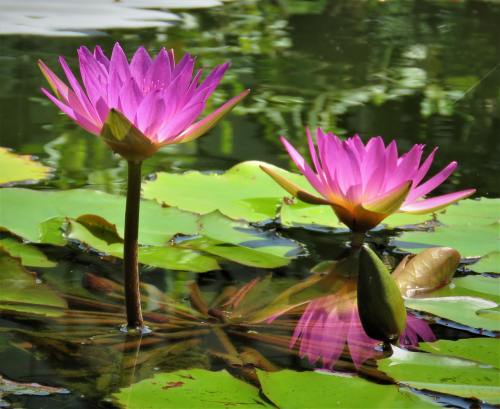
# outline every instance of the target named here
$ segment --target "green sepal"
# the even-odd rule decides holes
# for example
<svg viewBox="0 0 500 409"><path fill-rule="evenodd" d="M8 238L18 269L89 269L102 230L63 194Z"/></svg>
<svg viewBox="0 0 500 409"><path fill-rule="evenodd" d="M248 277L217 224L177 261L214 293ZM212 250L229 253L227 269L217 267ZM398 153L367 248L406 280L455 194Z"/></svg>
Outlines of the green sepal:
<svg viewBox="0 0 500 409"><path fill-rule="evenodd" d="M114 109L111 109L101 131L101 137L115 153L117 153L127 160L136 162L140 162L150 157L159 149L160 145L153 142L139 130L122 114Z"/></svg>
<svg viewBox="0 0 500 409"><path fill-rule="evenodd" d="M357 294L359 314L364 329L367 335L372 338L386 342L394 342L401 335L405 328L406 322L406 312L403 299L396 283L389 272L387 268L377 255L367 245L363 245L360 251L360 259Z"/></svg>

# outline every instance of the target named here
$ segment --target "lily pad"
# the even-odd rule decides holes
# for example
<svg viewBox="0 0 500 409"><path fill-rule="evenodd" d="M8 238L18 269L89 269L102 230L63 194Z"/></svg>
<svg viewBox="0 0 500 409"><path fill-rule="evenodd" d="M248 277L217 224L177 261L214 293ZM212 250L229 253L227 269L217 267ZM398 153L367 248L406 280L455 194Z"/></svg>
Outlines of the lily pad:
<svg viewBox="0 0 500 409"><path fill-rule="evenodd" d="M0 279L2 290L0 293L0 309L7 310L32 313L49 316L58 316L62 315L67 307L65 300L60 297L52 290L44 284L39 282L34 275L27 271L21 264L20 259L14 258L4 250L0 248Z"/></svg>
<svg viewBox="0 0 500 409"><path fill-rule="evenodd" d="M25 156L17 155L11 152L7 148L0 147L0 167L2 171L0 175L0 185L35 183L50 176L51 169L35 161L29 156Z"/></svg>
<svg viewBox="0 0 500 409"><path fill-rule="evenodd" d="M374 383L358 377L343 376L325 372L299 372L288 370L276 372L266 372L258 370L258 375L264 395L278 407L290 409L297 408L313 408L317 409L324 408L374 408L425 408L438 406L426 397L416 395L406 390L402 390L394 385L383 385Z"/></svg>
<svg viewBox="0 0 500 409"><path fill-rule="evenodd" d="M171 245L163 246L139 246L139 262L145 264L162 268L195 272L204 272L212 270L216 270L220 268L216 260L212 257L204 255L197 251L186 249ZM89 230L89 227L75 220L69 220L68 233L67 237L72 240L76 240L96 250L101 253L119 258L123 258L123 245L119 236L116 236L112 242L108 241L96 234L95 230Z"/></svg>
<svg viewBox="0 0 500 409"><path fill-rule="evenodd" d="M37 191L28 189L10 188L0 189L0 201L2 205L0 213L0 227L31 242L40 243L48 233L47 227L58 230L60 226L53 219L50 226L42 224L50 219L65 217L76 218L81 215L90 214L98 215L116 226L118 233L123 236L125 207L125 197L92 190L79 189L64 191ZM143 200L141 204L139 242L144 245L151 245L162 246L176 234L180 233L189 235L198 233L197 216L174 208L164 208L154 202Z"/></svg>
<svg viewBox="0 0 500 409"><path fill-rule="evenodd" d="M418 346L421 350L440 355L446 355L474 361L495 367L496 369L500 369L500 340L492 338L472 338L468 339L462 339L454 341L446 340L441 340L430 343L422 343Z"/></svg>
<svg viewBox="0 0 500 409"><path fill-rule="evenodd" d="M498 259L498 253L500 246L500 231L499 227L500 207L500 199L491 199L483 198L479 200L463 200L459 204L448 207L445 211L438 214L437 218L440 224L428 231L419 231L405 232L395 243L398 247L409 250L428 247L445 246L452 247L459 251L464 258L489 256L490 262ZM488 271L491 265L485 262L482 267L478 264L478 272Z"/></svg>
<svg viewBox="0 0 500 409"><path fill-rule="evenodd" d="M20 258L22 265L30 267L43 267L47 268L54 267L56 263L48 259L44 253L34 246L19 241L12 238L7 237L0 239L0 248L2 248L12 256Z"/></svg>
<svg viewBox="0 0 500 409"><path fill-rule="evenodd" d="M497 368L487 367L479 363L452 357L419 352L411 352L395 347L392 357L378 361L378 368L392 377L401 384L410 386L419 389L429 390L458 396L466 398L476 398L494 404L500 403L500 390L498 383L500 372Z"/></svg>
<svg viewBox="0 0 500 409"><path fill-rule="evenodd" d="M429 313L437 316L469 327L493 331L500 331L500 311L498 311L498 304L492 301L486 300L481 298L465 296L455 296L451 297L421 298L410 298L405 300L405 303L408 308Z"/></svg>
<svg viewBox="0 0 500 409"><path fill-rule="evenodd" d="M201 250L241 264L262 268L273 268L287 265L291 259L303 253L303 249L297 242L280 237L276 233L257 229L244 222L234 221L224 217L219 211L203 216L200 220L200 238L181 242L182 246Z"/></svg>
<svg viewBox="0 0 500 409"><path fill-rule="evenodd" d="M200 214L207 214L216 210L233 219L241 219L252 222L264 222L277 218L286 227L300 226L305 227L314 227L321 226L333 228L346 228L338 220L329 206L309 205L293 198L265 173L261 170L260 166L265 165L292 181L310 193L315 192L304 176L277 167L263 162L253 161L239 163L224 173L213 173L187 172L183 174L158 173L155 181L146 182L143 188L145 198L157 200L158 202ZM387 219L387 226L394 227L422 223L433 217L416 215L394 215Z"/></svg>
<svg viewBox="0 0 500 409"><path fill-rule="evenodd" d="M159 374L152 378L144 380L121 390L113 396L121 408L133 409L153 409L176 408L204 409L215 408L259 408L270 407L259 396L259 390L255 387L233 377L226 370L215 372L200 369L190 369L167 373Z"/></svg>
<svg viewBox="0 0 500 409"><path fill-rule="evenodd" d="M429 296L436 297L461 296L478 297L498 303L500 303L500 280L496 278L488 277L477 275L471 275L464 277L454 278L451 283L443 288L429 294Z"/></svg>
<svg viewBox="0 0 500 409"><path fill-rule="evenodd" d="M500 274L500 251L493 251L484 256L477 262L468 267L474 271L480 273L484 273L486 272L491 273Z"/></svg>

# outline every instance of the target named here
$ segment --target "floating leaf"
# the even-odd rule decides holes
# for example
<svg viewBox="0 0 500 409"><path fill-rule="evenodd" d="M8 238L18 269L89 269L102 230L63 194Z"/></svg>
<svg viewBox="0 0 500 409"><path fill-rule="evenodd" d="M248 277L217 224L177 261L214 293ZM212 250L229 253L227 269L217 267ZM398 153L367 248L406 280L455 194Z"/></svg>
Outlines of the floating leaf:
<svg viewBox="0 0 500 409"><path fill-rule="evenodd" d="M466 296L483 298L495 302L500 303L500 281L496 278L474 275L467 276L453 279L451 283L443 288L429 294L429 296L436 297L459 296Z"/></svg>
<svg viewBox="0 0 500 409"><path fill-rule="evenodd" d="M17 155L11 152L7 148L0 147L0 167L3 171L0 175L0 185L28 183L34 183L40 180L46 179L50 175L51 169L35 161L29 156L25 156Z"/></svg>
<svg viewBox="0 0 500 409"><path fill-rule="evenodd" d="M480 273L484 273L486 272L491 273L500 274L500 251L494 251L489 253L484 256L477 262L469 266L473 271Z"/></svg>
<svg viewBox="0 0 500 409"><path fill-rule="evenodd" d="M29 244L23 243L15 239L7 237L0 239L0 248L2 248L12 256L17 257L21 259L21 263L25 266L34 267L53 267L57 264L48 259L44 253L34 246Z"/></svg>
<svg viewBox="0 0 500 409"><path fill-rule="evenodd" d="M483 198L479 200L463 200L457 205L450 206L444 211L437 215L440 225L435 227L430 231L418 231L406 232L395 242L400 248L411 250L419 248L442 246L452 247L461 253L462 257L479 257L484 256L495 257L492 253L498 252L500 235L499 230L499 219L500 199L491 199ZM486 271L484 267L478 271Z"/></svg>
<svg viewBox="0 0 500 409"><path fill-rule="evenodd" d="M223 214L234 219L242 219L253 222L259 222L274 218L282 198L288 194L266 174L258 167L264 162L250 161L238 164L222 174L207 174L193 171L180 174L158 173L156 180L146 183L143 189L144 197L150 199L196 213L205 214L218 210ZM298 174L293 179L301 179Z"/></svg>
<svg viewBox="0 0 500 409"><path fill-rule="evenodd" d="M202 409L217 408L261 408L270 407L259 396L259 390L255 387L233 377L226 370L215 372L200 369L190 369L167 373L157 374L153 378L144 380L121 390L113 396L121 407L128 409L149 409L182 408Z"/></svg>
<svg viewBox="0 0 500 409"><path fill-rule="evenodd" d="M192 240L184 241L180 244L185 247L197 249L246 265L262 268L273 268L287 265L291 259L302 253L302 247L292 240L283 238L272 232L259 230L243 222L234 221L223 216L218 211L204 216L200 220L200 233L203 237Z"/></svg>
<svg viewBox="0 0 500 409"><path fill-rule="evenodd" d="M163 268L196 272L202 272L219 269L220 268L216 260L212 257L204 255L197 251L186 249L171 245L163 246L139 246L139 262L145 264ZM119 258L123 258L123 246L121 238L117 235L113 236L108 230L105 239L96 234L95 229L90 230L88 226L74 220L70 220L68 238L83 243L99 252Z"/></svg>
<svg viewBox="0 0 500 409"><path fill-rule="evenodd" d="M261 222L270 220L278 217L284 226L314 226L339 227L346 228L338 220L329 206L310 205L295 199L262 170L260 166L265 166L299 186L306 192L317 195L304 176L297 174L263 162L253 161L239 163L224 173L214 173L210 174L190 171L183 174L158 173L156 180L146 183L143 189L145 197L175 207L197 213L206 214L218 210L223 214L234 219L241 219L252 222ZM417 224L429 220L431 216L394 215L394 222L388 217L387 222L392 228L400 225Z"/></svg>
<svg viewBox="0 0 500 409"><path fill-rule="evenodd" d="M454 296L452 297L422 298L410 298L405 300L406 306L412 309L429 313L437 316L469 327L494 331L500 331L500 313L497 308L498 304L494 302L480 298L464 296Z"/></svg>
<svg viewBox="0 0 500 409"><path fill-rule="evenodd" d="M496 369L500 369L500 340L493 338L470 338L468 339L462 339L454 341L446 340L440 340L430 343L420 343L419 348L425 351L440 355L446 355L474 361L495 367Z"/></svg>
<svg viewBox="0 0 500 409"><path fill-rule="evenodd" d="M460 262L460 255L455 249L444 247L440 247L425 250L416 255L408 255L402 260L393 272L392 276L400 289L402 294L406 296L411 296L435 290L449 283L455 272Z"/></svg>
<svg viewBox="0 0 500 409"><path fill-rule="evenodd" d="M25 270L21 264L20 259L14 258L4 250L0 248L0 281L2 288L0 292L0 309L25 312L50 316L59 316L63 314L63 310L67 307L65 300L61 298L53 291L48 287L42 283L38 282L34 275Z"/></svg>
<svg viewBox="0 0 500 409"><path fill-rule="evenodd" d="M258 370L258 375L262 390L266 397L279 407L288 409L311 408L319 409L324 408L358 408L363 409L369 407L374 409L399 408L427 408L438 406L429 399L413 394L406 390L400 390L396 385L383 385L371 382L358 377L343 376L332 373L322 372L297 372L289 370L284 370L277 372L266 372Z"/></svg>
<svg viewBox="0 0 500 409"><path fill-rule="evenodd" d="M494 404L500 403L500 390L498 386L498 380L500 376L500 371L495 368L487 367L479 363L451 357L425 353L408 351L394 347L394 352L391 357L378 361L378 367L400 383L419 389L429 390L458 396L466 398L476 398Z"/></svg>
<svg viewBox="0 0 500 409"><path fill-rule="evenodd" d="M6 188L0 190L0 200L2 207L0 214L0 227L28 240L34 242L41 242L43 238L51 237L49 243L53 242L54 233L50 236L48 228L59 230L59 226L52 220L51 224L45 224L49 219L64 217L76 218L81 215L90 214L98 215L109 223L115 225L120 235L123 236L125 207L125 197L90 190L80 189L64 191L38 191L26 189ZM141 205L139 242L144 245L164 245L175 234L194 234L198 231L197 216L172 208L164 208L154 202L142 200Z"/></svg>

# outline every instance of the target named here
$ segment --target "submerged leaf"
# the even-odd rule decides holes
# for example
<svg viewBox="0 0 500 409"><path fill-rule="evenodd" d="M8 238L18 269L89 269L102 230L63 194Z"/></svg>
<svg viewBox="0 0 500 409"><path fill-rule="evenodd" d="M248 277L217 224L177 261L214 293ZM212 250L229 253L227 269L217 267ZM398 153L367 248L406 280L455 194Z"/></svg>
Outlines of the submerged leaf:
<svg viewBox="0 0 500 409"><path fill-rule="evenodd" d="M6 237L1 239L0 240L0 248L2 248L12 256L20 258L22 265L32 267L44 267L46 268L53 267L57 264L48 259L45 254L36 247L19 241L12 238Z"/></svg>
<svg viewBox="0 0 500 409"><path fill-rule="evenodd" d="M0 281L2 288L0 292L0 309L12 311L26 312L49 316L58 316L62 315L67 307L65 300L59 296L45 284L38 282L35 276L23 268L19 258L14 258L0 247Z"/></svg>
<svg viewBox="0 0 500 409"><path fill-rule="evenodd" d="M45 396L53 394L66 394L70 393L67 389L63 388L46 386L35 383L26 383L16 382L8 379L0 375L0 407L4 407L2 398L9 395L28 395Z"/></svg>

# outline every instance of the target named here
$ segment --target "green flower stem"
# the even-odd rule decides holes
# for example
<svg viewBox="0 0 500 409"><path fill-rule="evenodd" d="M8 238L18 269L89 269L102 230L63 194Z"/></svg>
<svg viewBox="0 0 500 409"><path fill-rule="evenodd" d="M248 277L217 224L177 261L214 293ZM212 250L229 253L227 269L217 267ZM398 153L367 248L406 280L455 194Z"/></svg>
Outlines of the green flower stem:
<svg viewBox="0 0 500 409"><path fill-rule="evenodd" d="M351 245L352 248L356 249L360 248L363 244L366 236L365 233L359 232L352 232Z"/></svg>
<svg viewBox="0 0 500 409"><path fill-rule="evenodd" d="M124 275L127 323L128 327L143 330L144 324L141 307L140 284L138 260L138 234L140 203L141 181L141 168L142 162L128 161L128 178L125 221L124 250Z"/></svg>

